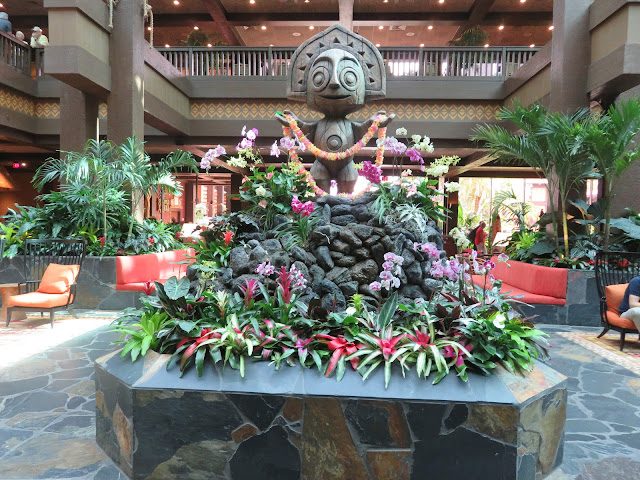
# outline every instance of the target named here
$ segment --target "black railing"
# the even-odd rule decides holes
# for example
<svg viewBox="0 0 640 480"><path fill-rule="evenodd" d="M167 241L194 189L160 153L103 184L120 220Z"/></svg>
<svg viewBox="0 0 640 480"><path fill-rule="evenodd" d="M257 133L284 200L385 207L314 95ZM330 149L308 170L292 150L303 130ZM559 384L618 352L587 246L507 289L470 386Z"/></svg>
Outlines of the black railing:
<svg viewBox="0 0 640 480"><path fill-rule="evenodd" d="M380 49L387 69L387 74L393 77L506 77L511 75L535 54L540 48L520 47L430 47L420 48L390 47ZM156 49L185 76L256 76L261 77L286 76L295 47L171 47Z"/></svg>

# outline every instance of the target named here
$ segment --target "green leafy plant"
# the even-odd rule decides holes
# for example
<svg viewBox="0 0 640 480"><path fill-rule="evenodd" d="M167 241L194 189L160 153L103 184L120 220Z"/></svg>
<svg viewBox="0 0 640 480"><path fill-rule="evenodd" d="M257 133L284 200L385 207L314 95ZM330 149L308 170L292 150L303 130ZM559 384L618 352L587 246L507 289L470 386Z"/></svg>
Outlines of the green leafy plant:
<svg viewBox="0 0 640 480"><path fill-rule="evenodd" d="M604 216L605 221L604 242L604 250L608 249L609 244L611 221L611 199L615 194L617 181L640 156L640 144L634 139L640 131L640 99L634 98L629 100L614 104L602 115L592 115L591 120L581 125L577 133L577 142L576 149L583 149L591 160L596 164L604 183L607 200Z"/></svg>

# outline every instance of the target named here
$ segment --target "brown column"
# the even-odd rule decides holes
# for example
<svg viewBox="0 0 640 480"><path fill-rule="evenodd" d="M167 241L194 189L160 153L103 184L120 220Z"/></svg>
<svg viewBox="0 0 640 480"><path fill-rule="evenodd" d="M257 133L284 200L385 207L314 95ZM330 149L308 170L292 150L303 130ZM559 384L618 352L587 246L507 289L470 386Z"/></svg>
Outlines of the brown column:
<svg viewBox="0 0 640 480"><path fill-rule="evenodd" d="M618 180L615 185L615 195L612 200L612 218L623 216L628 216L627 208L636 211L640 211L640 195L638 195L638 182L640 178L640 159L633 163ZM640 96L640 86L624 92L618 97L617 102L631 98ZM640 134L633 139L637 142L640 142Z"/></svg>
<svg viewBox="0 0 640 480"><path fill-rule="evenodd" d="M349 30L353 30L353 10L354 0L339 0L339 21L342 26Z"/></svg>
<svg viewBox="0 0 640 480"><path fill-rule="evenodd" d="M88 139L95 139L97 134L98 100L97 98L68 85L61 83L60 109L60 150L65 151L82 151Z"/></svg>
<svg viewBox="0 0 640 480"><path fill-rule="evenodd" d="M587 87L588 68L590 63L589 7L594 0L553 0L553 22L554 26L552 47L550 109L554 111L572 111L589 106L589 99L586 91Z"/></svg>
<svg viewBox="0 0 640 480"><path fill-rule="evenodd" d="M119 143L134 135L140 140L144 140L144 49L148 47L144 39L143 0L120 0L114 11L113 27L110 44L111 82L111 92L108 99L108 117L107 132L109 139Z"/></svg>
<svg viewBox="0 0 640 480"><path fill-rule="evenodd" d="M242 203L239 197L240 189L242 182L242 175L234 173L232 173L231 177L231 181L229 195L233 196L229 203L230 208L230 212L238 212L242 210Z"/></svg>

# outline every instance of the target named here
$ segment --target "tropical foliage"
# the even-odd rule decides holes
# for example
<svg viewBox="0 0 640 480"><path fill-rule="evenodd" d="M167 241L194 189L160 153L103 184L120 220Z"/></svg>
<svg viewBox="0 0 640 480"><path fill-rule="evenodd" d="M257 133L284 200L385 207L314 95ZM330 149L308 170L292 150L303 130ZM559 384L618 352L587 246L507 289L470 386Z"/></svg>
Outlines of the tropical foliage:
<svg viewBox="0 0 640 480"><path fill-rule="evenodd" d="M433 274L442 278L442 284L430 300L407 305L398 303L398 295L393 292L377 311L370 309L354 294L346 311L330 312L301 302L299 296L307 281L295 267L276 269L269 264L262 264L256 270L262 280L247 279L240 294L223 291L191 290L188 279L171 279L164 285L156 283L156 296L144 297L142 310L125 310L114 329L123 334L124 356L130 353L133 361L150 348L171 355L167 368L175 363L182 374L192 365L201 376L207 361L229 365L243 376L249 359L268 361L278 369L283 365L316 368L327 377L334 374L340 381L349 366L365 379L378 367L384 369L385 385L389 383L394 364L404 372L413 370L421 378L430 378L435 384L451 372L466 381L468 369L489 375L499 364L515 373L531 370L534 359L547 356L545 335L520 316L499 292L499 282L484 290L467 282L464 266L452 260L435 262ZM472 258L476 272L483 271L488 275L494 266L487 264L480 265ZM394 255L394 262L402 262L402 258Z"/></svg>
<svg viewBox="0 0 640 480"><path fill-rule="evenodd" d="M170 193L177 195L181 193L179 185L175 183L172 173L181 169L193 169L197 166L190 153L176 151L156 163L152 163L149 156L145 154L142 143L131 137L119 146L107 141L89 140L83 152L62 152L61 158L50 158L37 170L32 182L39 191L56 180L61 183L59 189L38 196L41 207L21 206L9 210L2 228L8 247L4 255L12 257L19 253L23 241L27 238L83 238L87 240L89 253L94 255L135 254L166 250L181 247L176 236L177 228L154 220L137 219L140 202L154 194Z"/></svg>
<svg viewBox="0 0 640 480"><path fill-rule="evenodd" d="M548 179L547 186L550 200L548 220L553 224L553 235L549 240L544 233L526 228L522 222L518 222L520 227L512 236L509 251L515 258L558 266L590 267L597 249L624 249L634 244L634 218L611 220L611 205L616 189L616 182L640 156L640 147L633 138L640 132L640 100L632 99L611 106L605 113L591 113L584 109L571 114L548 112L541 104L525 107L518 103L499 112L498 119L510 121L519 131L515 134L501 126L487 125L478 127L472 139L482 142L493 157L502 161L521 161L532 167L540 176ZM604 184L605 197L590 206L583 200L571 198L589 178L599 178ZM524 211L524 206L511 203L519 212L509 208L510 203L499 199L501 212L508 211L518 219ZM577 210L583 218L567 213L570 206ZM617 229L621 234L612 234L611 227L623 226ZM562 227L561 232L563 248L560 248L559 223ZM570 222L581 227L572 229ZM544 218L538 222L543 227ZM580 232L571 234L573 229Z"/></svg>

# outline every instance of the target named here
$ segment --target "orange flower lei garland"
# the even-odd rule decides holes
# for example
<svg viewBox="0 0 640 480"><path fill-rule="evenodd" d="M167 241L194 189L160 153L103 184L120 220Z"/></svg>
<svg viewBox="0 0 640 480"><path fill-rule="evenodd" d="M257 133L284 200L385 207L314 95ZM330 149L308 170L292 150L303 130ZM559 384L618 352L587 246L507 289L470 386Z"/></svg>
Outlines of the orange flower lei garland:
<svg viewBox="0 0 640 480"><path fill-rule="evenodd" d="M377 131L379 140L376 152L376 157L375 166L379 168L383 164L384 158L384 141L386 137L386 127L380 128L380 123L386 117L382 115L378 115L375 119L365 135L355 144L350 148L342 152L327 152L320 149L313 144L304 134L299 127L296 120L291 115L284 115L289 123L289 127L283 127L283 136L290 137L292 132L306 148L309 152L322 159L333 161L342 160L357 154L373 137ZM303 174L306 181L316 195L321 196L327 195L329 193L318 187L312 175L303 166L295 149L291 148L288 151L291 161L298 169L299 173ZM362 194L348 194L342 193L338 195L352 199L357 197Z"/></svg>

